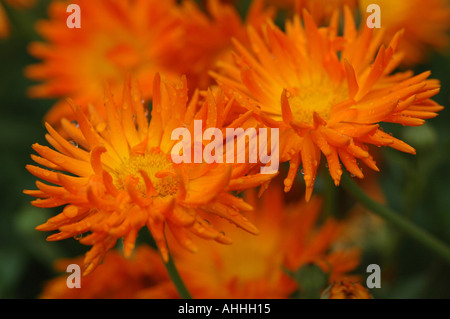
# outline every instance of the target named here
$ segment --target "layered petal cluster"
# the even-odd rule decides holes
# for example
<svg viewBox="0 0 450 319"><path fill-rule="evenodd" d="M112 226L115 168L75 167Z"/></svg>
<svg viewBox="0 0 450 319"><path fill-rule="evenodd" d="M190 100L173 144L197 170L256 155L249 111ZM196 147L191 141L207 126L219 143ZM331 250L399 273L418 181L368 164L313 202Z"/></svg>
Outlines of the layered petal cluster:
<svg viewBox="0 0 450 319"><path fill-rule="evenodd" d="M198 90L188 102L186 78L174 83L163 81L156 75L154 83L153 99L150 122L135 84L130 79L126 82L121 103L116 103L110 91L106 90L104 118L97 111L98 107L89 106L90 115L86 116L81 107L72 105L75 113L75 121L61 120L61 126L67 139L48 124L46 138L53 148L36 144L32 148L40 155L31 157L40 166L28 165L27 169L34 175L49 183L37 182L38 190L25 191L25 193L39 198L31 203L39 208L65 206L62 212L36 228L43 231L58 230L47 240L59 240L75 237L83 244L92 246L85 259L86 275L100 263L107 251L114 247L119 238L123 238L124 254L129 257L134 247L136 238L140 229L147 226L154 238L164 260L168 261L168 251L165 239L165 227L169 230L183 247L191 251L196 251L191 235L225 244L231 243L231 239L204 220L210 215L217 215L254 234L259 230L240 213L250 211L252 207L229 192L258 186L269 181L274 175L247 174L252 167L248 164L206 163L173 163L171 153L176 141L171 139L174 128L185 127L193 131L193 119L200 119L209 126L222 128L222 124L230 107L210 92L207 99L200 101ZM239 125L242 121L242 116L230 125Z"/></svg>
<svg viewBox="0 0 450 319"><path fill-rule="evenodd" d="M322 226L318 224L322 203L321 199L314 197L309 204L302 199L286 205L280 181L271 184L261 198L257 198L255 191L244 192L244 199L256 208L247 215L260 230L261 236L249 238L223 222L211 218L210 222L220 224L222 229L233 238L233 246L211 245L207 242L199 243L201 248L198 253L194 255L179 251L173 251L181 275L192 296L196 298L245 298L256 299L263 298L289 298L298 287L297 283L286 274L286 269L294 271L309 263L317 264L324 272L330 274L330 283L348 276L348 273L355 269L360 261L360 250L354 246L334 247L334 243L341 235L343 224L333 219L328 219ZM169 243L173 240L169 235Z"/></svg>
<svg viewBox="0 0 450 319"><path fill-rule="evenodd" d="M358 32L350 10L346 9L343 35L338 35L338 14L334 15L328 27L318 28L310 14L304 11L303 23L298 16L286 24L286 32L282 31L273 24L268 22L262 34L249 27L248 31L252 46L247 47L236 40L235 45L235 63L224 63L221 71L212 73L227 94L233 97L246 108L255 112L261 122L270 127L280 127L280 160L290 162L289 172L285 182L285 190L289 191L301 164L306 186L306 198L310 199L322 154L325 156L332 180L338 185L343 171L341 164L353 175L364 178L359 161L374 170L379 170L369 151L369 145L388 146L401 151L414 154L416 150L383 130L380 123L387 122L410 126L422 125L426 119L433 118L444 108L430 99L440 91L440 83L436 80L428 79L430 72L415 75L410 71L399 73L392 73L401 61L402 56L397 50L402 33L397 33L388 46L382 45L382 33L369 28L364 24Z"/></svg>
<svg viewBox="0 0 450 319"><path fill-rule="evenodd" d="M360 0L359 2L363 17L368 15L365 10L369 4L376 4L380 6L381 12L381 28L385 33L385 39L391 39L399 30L404 30L404 38L401 43L399 49L404 52L405 56L402 62L403 66L409 66L424 62L431 51L435 50L442 51L448 47L450 43L450 38L448 32L450 29L450 3L446 0L431 0L426 2L418 0L399 0L395 1L385 0Z"/></svg>

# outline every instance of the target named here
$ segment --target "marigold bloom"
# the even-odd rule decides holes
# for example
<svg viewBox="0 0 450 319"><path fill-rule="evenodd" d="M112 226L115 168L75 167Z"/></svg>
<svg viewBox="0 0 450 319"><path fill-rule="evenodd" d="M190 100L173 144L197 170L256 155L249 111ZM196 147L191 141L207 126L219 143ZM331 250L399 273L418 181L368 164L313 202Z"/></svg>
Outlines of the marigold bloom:
<svg viewBox="0 0 450 319"><path fill-rule="evenodd" d="M428 54L433 50L442 50L448 47L450 40L448 33L450 29L450 6L448 0L431 0L426 2L418 0L399 0L395 1L385 0L360 0L360 5L363 17L367 16L366 9L369 4L376 4L380 6L381 10L381 28L385 33L385 39L390 39L400 30L404 30L404 37L399 47L400 51L404 52L405 56L402 65L409 66L425 61Z"/></svg>
<svg viewBox="0 0 450 319"><path fill-rule="evenodd" d="M175 288L171 282L165 268L157 251L141 244L136 250L131 258L125 259L119 252L114 250L109 253L105 258L100 271L87 275L81 279L81 287L76 289L67 288L67 276L66 269L68 265L73 264L81 265L84 262L82 257L58 261L56 265L56 269L65 274L47 282L42 292L39 297L43 299L122 299L139 298L140 293L145 293L146 296L151 297L152 293L155 294L155 298L176 298L177 296Z"/></svg>
<svg viewBox="0 0 450 319"><path fill-rule="evenodd" d="M204 218L212 214L219 215L251 233L257 234L258 229L239 213L251 210L251 206L228 192L257 186L270 180L274 175L244 175L252 168L250 164L187 163L173 164L170 152L177 141L171 141L172 130L179 127L193 128L193 118L203 119L208 125L220 127L229 110L210 94L197 113L199 95L197 91L188 104L186 78L174 84L167 83L156 76L154 84L154 94L150 124L140 97L130 79L126 82L122 102L117 105L108 89L105 100L105 120L100 116L95 107L89 107L90 117L86 116L80 107L74 107L76 123L63 119L62 126L68 140L47 124L47 139L54 149L34 143L33 148L40 156L31 155L34 161L45 168L30 165L26 168L36 176L54 185L37 182L38 190L24 192L39 198L31 203L38 207L55 207L66 205L61 213L36 228L43 231L60 230L55 234L49 236L47 240L59 240L90 233L79 240L82 244L93 246L85 257L86 273L91 272L101 261L106 252L115 246L117 239L124 238L124 252L127 257L131 254L139 230L147 225L165 261L169 260L164 231L166 225L183 247L191 251L197 250L191 239L190 234L229 245L230 239L205 222ZM245 116L230 125L239 125Z"/></svg>
<svg viewBox="0 0 450 319"><path fill-rule="evenodd" d="M303 27L298 16L286 24L286 34L269 22L262 37L250 27L251 49L235 41L236 60L235 64L223 63L222 73L212 73L228 95L232 96L248 109L254 111L268 127L280 127L280 160L290 162L290 168L285 183L285 190L289 191L301 163L306 185L306 198L310 199L322 153L326 158L330 173L336 185L340 183L342 171L341 162L348 171L359 178L363 178L363 173L358 164L358 160L374 170L379 170L368 150L368 145L388 146L414 155L415 151L411 146L383 131L380 122L390 122L410 126L422 125L425 119L434 118L443 107L429 99L440 91L440 83L436 80L428 80L430 71L415 76L410 72L391 74L401 60L401 54L396 53L401 34L397 34L388 47L380 46L382 35L364 25L361 31L357 31L351 12L347 7L343 37L338 35L338 24L337 13L327 28L318 28L310 15L305 10Z"/></svg>
<svg viewBox="0 0 450 319"><path fill-rule="evenodd" d="M0 2L0 39L2 38L6 38L9 34L10 30L10 26L8 18L4 8L2 4ZM30 8L35 2L35 0L5 0L4 2L13 7L18 8Z"/></svg>
<svg viewBox="0 0 450 319"><path fill-rule="evenodd" d="M58 123L61 118L73 116L72 110L63 99L70 97L78 104L83 105L101 103L104 90L104 82L109 83L114 94L119 95L121 91L123 78L131 73L136 77L142 87L151 88L156 71L174 79L182 74L171 68L171 62L176 59L176 53L182 34L176 0L161 1L157 0L101 0L95 1L81 0L76 3L81 7L82 17L80 29L69 29L66 22L69 14L65 11L70 1L52 1L49 6L49 20L40 21L36 26L37 31L43 38L45 42L35 42L30 45L29 50L31 54L43 61L25 68L27 77L42 82L29 88L29 96L36 98L62 98L46 115L46 121L52 124ZM144 99L151 97L151 90L144 90Z"/></svg>
<svg viewBox="0 0 450 319"><path fill-rule="evenodd" d="M372 297L367 289L365 288L358 282L353 281L349 279L343 279L343 280L332 283L328 289L323 292L322 298L327 299L372 299Z"/></svg>
<svg viewBox="0 0 450 319"><path fill-rule="evenodd" d="M273 183L266 191L261 199L257 199L255 191L244 192L244 198L256 208L247 215L260 228L260 236L256 237L245 236L222 222L215 219L208 219L212 223L218 223L228 236L233 237L233 246L213 246L204 241L199 244L201 248L197 254L187 254L182 251L174 252L180 274L193 297L199 298L288 298L297 289L297 284L285 272L285 268L294 271L309 263L316 263L326 272L330 272L330 281L338 280L357 267L359 263L360 250L354 247L334 249L333 244L341 234L342 224L332 219L327 219L322 226L317 226L321 208L321 199L313 198L309 204L302 200L289 204L285 204L281 185Z"/></svg>

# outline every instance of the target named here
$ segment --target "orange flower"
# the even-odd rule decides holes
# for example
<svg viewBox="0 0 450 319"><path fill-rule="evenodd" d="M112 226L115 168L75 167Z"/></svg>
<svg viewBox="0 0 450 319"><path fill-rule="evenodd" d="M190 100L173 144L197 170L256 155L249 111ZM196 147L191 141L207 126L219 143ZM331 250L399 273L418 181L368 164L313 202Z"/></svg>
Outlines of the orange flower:
<svg viewBox="0 0 450 319"><path fill-rule="evenodd" d="M302 200L285 206L282 189L273 183L264 194L261 200L257 200L255 191L244 193L245 200L255 206L255 210L246 215L260 228L260 236L256 237L247 236L214 217L207 219L212 223L220 225L233 240L233 246L224 246L210 245L206 242L199 243L201 248L197 254L187 254L182 251L175 251L174 256L180 273L193 298L288 298L298 288L293 279L286 274L284 268L294 271L309 263L316 263L326 272L330 272L330 280L337 280L358 266L360 251L355 248L346 249L342 248L335 250L333 246L334 241L340 236L341 224L329 218L321 227L317 226L322 201L314 197L309 204ZM172 239L168 237L169 244Z"/></svg>
<svg viewBox="0 0 450 319"><path fill-rule="evenodd" d="M370 13L366 13L366 9L369 4L376 4L380 6L381 10L381 28L385 33L385 38L390 39L400 30L404 29L404 38L399 47L399 51L404 52L405 56L402 64L409 66L425 61L428 54L432 50L442 50L448 47L450 40L448 33L450 26L450 8L448 0L431 0L426 2L418 0L399 0L395 1L385 0L360 0L360 4L362 15L367 17Z"/></svg>
<svg viewBox="0 0 450 319"><path fill-rule="evenodd" d="M0 2L0 39L5 38L9 35L10 29L9 21L4 8ZM13 7L18 8L30 8L35 2L35 0L5 0L6 3Z"/></svg>
<svg viewBox="0 0 450 319"><path fill-rule="evenodd" d="M322 298L327 299L372 299L372 297L367 289L362 286L359 282L355 282L351 280L347 279L343 279L343 280L335 282L328 288L323 292Z"/></svg>
<svg viewBox="0 0 450 319"><path fill-rule="evenodd" d="M53 1L49 7L49 20L39 22L36 26L38 32L46 42L35 42L30 45L29 50L32 55L42 60L39 64L29 66L26 70L27 77L43 82L30 88L28 93L31 97L48 98L72 98L77 104L84 105L101 103L104 90L105 82L109 84L114 95L120 95L123 78L128 74L134 74L142 87L151 88L155 72L162 72L174 79L181 75L169 66L174 59L182 34L179 17L175 0L119 0L115 1L105 0L81 0L77 2L81 9L81 29L68 29L66 22L69 14L65 11L70 1ZM65 101L61 100L47 113L46 120L52 124L59 123L60 118L73 116L72 111ZM152 95L151 89L146 89L143 98L148 99Z"/></svg>
<svg viewBox="0 0 450 319"><path fill-rule="evenodd" d="M126 259L118 252L113 250L106 257L101 267L101 271L82 277L80 283L82 287L75 289L67 288L67 278L68 274L65 272L68 265L73 264L81 265L83 261L79 258L58 261L56 267L57 270L66 274L49 281L45 286L39 297L43 299L123 299L138 298L142 292L148 297L155 295L155 298L176 298L177 294L175 288L169 278L166 270L157 251L145 246L139 246L133 255L130 259Z"/></svg>
<svg viewBox="0 0 450 319"><path fill-rule="evenodd" d="M318 29L310 15L305 10L303 27L298 16L291 22L287 22L285 34L271 23L267 24L263 37L250 28L248 33L252 43L251 50L236 41L235 45L237 58L234 64L224 63L222 73L212 73L228 95L232 96L248 109L254 111L268 127L280 127L280 160L290 162L290 168L285 183L285 190L289 191L302 162L306 187L306 199L310 199L322 153L326 157L330 173L336 185L340 183L342 171L340 160L348 171L359 178L364 178L358 159L372 169L378 171L377 165L368 151L368 145L388 146L414 155L415 151L411 146L383 131L380 122L389 122L412 126L422 125L425 119L434 118L443 107L429 99L440 91L440 83L436 80L427 80L431 72L425 72L416 76L409 72L391 74L401 60L401 55L396 53L401 34L397 34L388 47L380 46L381 36L365 25L361 31L357 31L350 10L345 9L346 16L343 36L338 36L338 18L336 13L329 27Z"/></svg>
<svg viewBox="0 0 450 319"><path fill-rule="evenodd" d="M220 127L228 111L220 99L210 94L197 113L199 95L196 91L188 105L186 78L174 84L167 83L156 76L154 86L154 95L150 124L147 119L145 110L135 86L128 80L125 85L122 103L117 105L108 89L105 101L105 120L99 115L94 107L89 107L91 117L87 118L80 107L74 107L76 123L62 119L62 127L69 138L65 139L48 124L46 138L54 149L36 144L32 147L40 156L32 156L33 160L46 168L28 165L27 169L36 176L54 185L37 182L38 190L24 193L40 198L32 202L37 207L54 207L66 205L61 213L36 228L43 231L60 230L55 234L49 236L47 240L59 240L90 233L79 241L84 244L93 246L85 257L86 275L100 263L107 251L115 246L117 239L124 237L124 252L127 257L131 254L139 230L147 224L165 261L169 260L164 231L166 225L182 246L191 251L197 250L189 234L228 245L231 240L203 220L210 215L219 215L251 233L259 232L240 212L251 210L251 206L228 192L254 187L266 182L275 175L245 175L254 164L197 164L181 163L176 165L172 162L171 151L176 141L171 140L172 130L181 127L193 128L193 118L201 119L209 125ZM238 126L245 116L230 124Z"/></svg>

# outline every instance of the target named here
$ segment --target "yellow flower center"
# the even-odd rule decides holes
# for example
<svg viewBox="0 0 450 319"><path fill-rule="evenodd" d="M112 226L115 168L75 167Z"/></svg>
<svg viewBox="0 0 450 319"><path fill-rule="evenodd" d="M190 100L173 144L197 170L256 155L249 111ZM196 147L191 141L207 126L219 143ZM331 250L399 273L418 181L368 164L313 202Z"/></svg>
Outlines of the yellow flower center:
<svg viewBox="0 0 450 319"><path fill-rule="evenodd" d="M299 122L311 125L313 124L314 111L324 120L328 120L330 116L332 108L334 105L347 99L348 94L346 89L342 87L335 89L330 84L322 83L324 84L317 85L303 86L300 88L295 87L287 90L287 97L294 119Z"/></svg>
<svg viewBox="0 0 450 319"><path fill-rule="evenodd" d="M176 176L171 162L169 161L164 153L156 152L151 152L141 155L133 155L126 161L122 162L119 168L112 172L113 182L118 189L125 189L127 178L130 176L140 179L137 185L137 189L145 196L147 191L145 181L140 171L146 172L156 192L158 197L164 197L174 195L178 190L178 180Z"/></svg>

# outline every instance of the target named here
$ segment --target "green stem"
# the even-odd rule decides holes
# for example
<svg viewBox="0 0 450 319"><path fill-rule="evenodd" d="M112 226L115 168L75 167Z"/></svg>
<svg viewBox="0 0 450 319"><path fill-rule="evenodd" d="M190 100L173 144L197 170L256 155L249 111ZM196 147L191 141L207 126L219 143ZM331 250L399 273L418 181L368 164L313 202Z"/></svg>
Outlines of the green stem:
<svg viewBox="0 0 450 319"><path fill-rule="evenodd" d="M450 263L450 248L444 243L427 232L412 223L391 209L373 200L363 192L355 182L345 173L342 175L342 184L344 188L367 208L383 218L402 231L428 248L436 253Z"/></svg>
<svg viewBox="0 0 450 319"><path fill-rule="evenodd" d="M183 281L174 263L172 256L169 253L169 261L166 263L164 263L165 266L170 278L175 286L179 294L182 299L192 299L192 298Z"/></svg>

